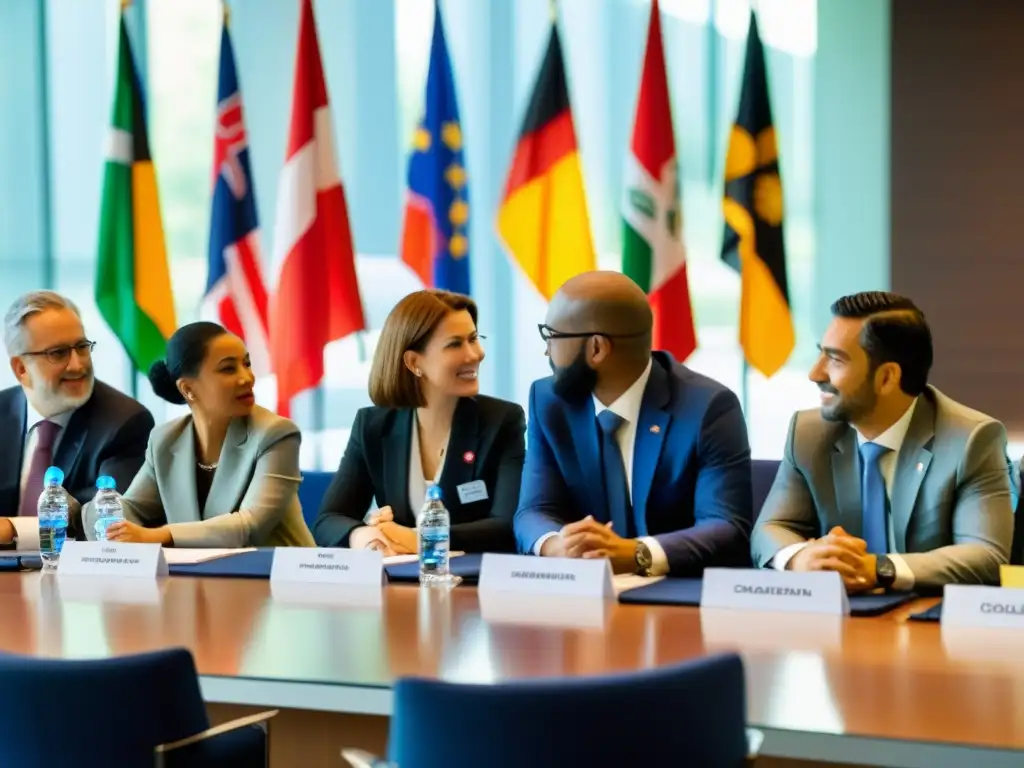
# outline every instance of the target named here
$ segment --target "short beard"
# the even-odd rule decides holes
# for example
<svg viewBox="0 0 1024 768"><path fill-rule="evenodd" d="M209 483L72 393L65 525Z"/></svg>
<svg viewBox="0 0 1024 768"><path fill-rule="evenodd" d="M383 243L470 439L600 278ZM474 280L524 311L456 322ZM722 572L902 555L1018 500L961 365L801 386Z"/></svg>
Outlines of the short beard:
<svg viewBox="0 0 1024 768"><path fill-rule="evenodd" d="M33 385L31 389L26 389L26 396L36 411L46 419L78 408L85 404L92 396L95 382L93 373L90 369L84 376L88 383L86 391L80 396L74 397L64 394L60 390L59 385L55 388L42 381L38 384L33 380Z"/></svg>
<svg viewBox="0 0 1024 768"><path fill-rule="evenodd" d="M829 405L823 405L821 409L822 418L827 421L834 422L851 423L859 420L873 411L877 404L877 396L870 380L864 383L854 394L844 397L839 395L839 402Z"/></svg>
<svg viewBox="0 0 1024 768"><path fill-rule="evenodd" d="M586 347L582 345L576 357L568 366L557 368L552 361L551 366L554 373L553 388L556 395L568 402L580 402L592 395L597 383L597 372L586 363Z"/></svg>

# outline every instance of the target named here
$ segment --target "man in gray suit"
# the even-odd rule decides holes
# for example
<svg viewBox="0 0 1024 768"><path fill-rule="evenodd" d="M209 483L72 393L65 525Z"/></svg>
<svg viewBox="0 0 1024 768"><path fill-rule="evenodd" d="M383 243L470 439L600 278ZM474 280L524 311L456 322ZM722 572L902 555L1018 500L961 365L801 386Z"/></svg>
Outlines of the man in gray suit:
<svg viewBox="0 0 1024 768"><path fill-rule="evenodd" d="M754 563L782 570L840 572L850 593L877 588L938 588L949 583L999 583L999 565L1008 562L1013 526L1005 428L998 421L953 401L926 383L933 358L931 334L923 313L908 299L891 293L867 292L841 298L831 306L833 319L819 346L821 353L809 376L821 389L822 408L795 413L791 422L784 459L751 537Z"/></svg>

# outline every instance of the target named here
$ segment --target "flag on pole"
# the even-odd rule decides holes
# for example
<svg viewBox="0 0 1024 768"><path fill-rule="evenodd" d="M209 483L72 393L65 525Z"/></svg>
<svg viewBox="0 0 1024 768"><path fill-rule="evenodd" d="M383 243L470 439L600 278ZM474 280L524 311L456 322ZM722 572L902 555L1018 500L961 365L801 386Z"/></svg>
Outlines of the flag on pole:
<svg viewBox="0 0 1024 768"><path fill-rule="evenodd" d="M323 352L325 345L366 328L355 268L355 255L343 185L338 173L327 93L311 0L302 0L291 118L286 159L278 191L273 254L279 271L270 309L271 360L277 377L278 413L290 416L290 402L297 394L320 384L324 374Z"/></svg>
<svg viewBox="0 0 1024 768"><path fill-rule="evenodd" d="M623 212L623 272L647 292L654 317L653 348L669 351L677 360L684 361L697 347L683 239L680 185L658 4L656 0L652 3L642 78L640 87L630 153L627 159Z"/></svg>
<svg viewBox="0 0 1024 768"><path fill-rule="evenodd" d="M258 376L270 374L268 322L268 298L262 271L258 220L247 133L231 38L225 18L221 40L213 166L213 195L209 250L208 276L202 309L202 315L218 322L246 342L254 373Z"/></svg>
<svg viewBox="0 0 1024 768"><path fill-rule="evenodd" d="M737 118L731 132L726 160L724 205L725 229L721 259L741 273L740 342L749 365L769 378L784 365L795 346L795 335L788 292L783 226L783 192L779 169L777 144L771 110L764 53L755 15L751 13L741 94Z"/></svg>
<svg viewBox="0 0 1024 768"><path fill-rule="evenodd" d="M552 19L550 39L522 124L498 214L497 229L509 253L544 297L549 300L567 279L594 268L596 261L587 208L581 167L557 23Z"/></svg>
<svg viewBox="0 0 1024 768"><path fill-rule="evenodd" d="M418 276L425 286L470 294L469 242L468 238L469 210L467 176L463 155L463 141L452 68L447 48L439 3L435 3L434 27L426 86L424 115L416 129L408 169L408 188L401 245L401 258Z"/></svg>
<svg viewBox="0 0 1024 768"><path fill-rule="evenodd" d="M147 134L144 95L135 65L122 9L119 24L119 42L112 114L108 137L102 194L95 290L95 299L101 314L124 348L136 371L146 373L154 362L164 357L167 340L177 327L160 210L156 177Z"/></svg>

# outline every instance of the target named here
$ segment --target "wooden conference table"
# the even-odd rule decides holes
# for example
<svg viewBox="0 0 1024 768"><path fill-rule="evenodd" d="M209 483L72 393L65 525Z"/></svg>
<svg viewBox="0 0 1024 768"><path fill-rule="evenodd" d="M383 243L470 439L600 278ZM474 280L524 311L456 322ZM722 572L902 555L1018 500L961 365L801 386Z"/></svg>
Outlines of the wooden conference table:
<svg viewBox="0 0 1024 768"><path fill-rule="evenodd" d="M482 600L474 587L443 590L394 585L368 595L306 585L282 593L265 580L177 577L151 582L77 580L29 572L0 574L0 651L73 659L124 654L181 645L193 652L214 720L271 707L283 709L271 725L272 766L341 766L340 747L360 746L382 752L392 703L390 685L401 676L428 676L478 684L542 676L589 675L654 667L720 651L739 650L746 666L749 724L765 733L762 766L805 765L792 760L895 766L986 766L1024 765L1024 643L1013 630L958 632L905 618L929 604L923 600L876 618L841 619L791 614L762 614L652 606L572 604Z"/></svg>

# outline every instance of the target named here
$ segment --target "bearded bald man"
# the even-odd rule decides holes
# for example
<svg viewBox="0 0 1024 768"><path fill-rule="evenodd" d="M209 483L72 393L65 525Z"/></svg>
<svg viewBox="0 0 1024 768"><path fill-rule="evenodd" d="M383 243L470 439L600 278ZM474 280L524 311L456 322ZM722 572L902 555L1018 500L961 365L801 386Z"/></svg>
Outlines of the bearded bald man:
<svg viewBox="0 0 1024 768"><path fill-rule="evenodd" d="M527 455L514 525L519 551L543 556L609 558L616 574L698 576L706 566L749 566L749 538L752 521L750 450L745 422L737 396L723 385L676 362L670 354L651 350L653 318L645 293L633 281L618 272L587 272L567 281L553 298L541 331L554 375L534 383L530 393Z"/></svg>

